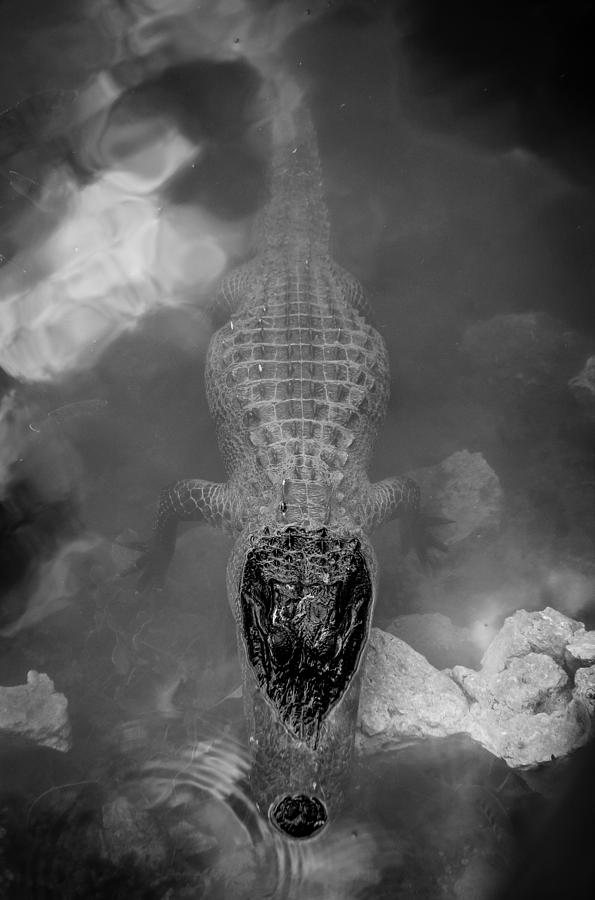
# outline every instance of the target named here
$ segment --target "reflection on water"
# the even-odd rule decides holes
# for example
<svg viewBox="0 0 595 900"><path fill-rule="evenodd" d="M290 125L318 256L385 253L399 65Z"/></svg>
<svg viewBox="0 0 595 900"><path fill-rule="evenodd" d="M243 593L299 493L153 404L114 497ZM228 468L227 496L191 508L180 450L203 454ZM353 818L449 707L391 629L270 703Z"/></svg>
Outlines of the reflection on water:
<svg viewBox="0 0 595 900"><path fill-rule="evenodd" d="M182 164L190 164L199 150L163 123L156 134L138 124L132 126L112 125L117 146L102 150L108 156L118 155L119 167L107 169L96 181L80 188L70 174L55 172L47 191L55 192L55 180L61 179L60 190L68 196L62 216L50 235L34 248L29 247L9 264L3 273L10 290L5 294L0 328L3 367L11 376L30 381L52 380L61 375L93 364L107 345L144 315L164 304L175 303L178 293L191 288L197 290L221 274L227 256L203 217L182 208L163 213L156 192ZM41 276L32 283L28 270L32 256Z"/></svg>
<svg viewBox="0 0 595 900"><path fill-rule="evenodd" d="M312 842L288 841L268 826L251 799L246 787L249 770L249 755L238 745L216 739L209 743L199 743L159 761L148 762L133 787L139 791L147 807L176 820L175 829L168 829L168 835L183 835L185 851L192 853L191 842L196 841L199 854L205 842L205 832L217 845L214 880L221 879L226 897L298 898L348 898L357 896L362 887L376 883L379 871L378 844L368 829L344 823L335 823L325 835Z"/></svg>
<svg viewBox="0 0 595 900"><path fill-rule="evenodd" d="M523 776L464 740L434 741L356 760L343 814L311 842L288 841L270 828L251 800L233 621L225 602L226 539L202 526L182 534L166 590L158 600L139 596L117 575L135 560L119 543L146 536L159 488L185 474L221 478L223 467L204 400L204 353L212 327L210 297L217 276L247 253L249 221L261 203L265 165L260 79L273 78L291 110L290 72L309 96L319 135L337 258L365 282L378 326L388 342L395 384L394 403L381 436L373 477L437 462L458 449L480 450L498 474L507 502L502 532L492 541L450 556L428 574L396 553L397 527L387 526L375 538L382 573L376 623L383 627L399 614L443 612L482 650L511 610L549 605L594 625L592 424L565 391L584 363L563 348L592 354L592 142L582 116L586 63L572 41L589 31L580 3L559 14L551 3L527 18L480 3L469 14L450 7L446 17L433 3L229 0L87 0L83 3L8 0L0 39L0 685L26 684L28 670L46 672L68 699L74 749L65 755L0 735L0 898L104 897L341 900L473 900L530 895L547 854L549 880L583 874L587 828L564 840L559 823L572 820L589 777L589 761ZM505 345L478 351L483 368L461 353L467 328L498 314L546 310L560 319L560 356L546 358L522 346L498 369Z"/></svg>
<svg viewBox="0 0 595 900"><path fill-rule="evenodd" d="M318 900L351 900L379 881L384 862L395 864L395 846L390 848L381 828L347 819L333 823L322 837L310 842L288 841L267 826L246 790L250 756L232 736L217 736L217 727L211 726L214 736L178 745L155 737L156 718L149 729L146 720L127 721L112 734L100 768L91 768L88 778L79 779L63 770L59 782L39 791L39 778L21 766L13 768L13 789L9 794L6 777L0 780L3 798L2 826L10 836L2 847L4 897L109 897L109 890L133 890L132 896L219 898L242 900L255 897ZM14 771L38 790L25 804L19 797ZM15 766L10 748L4 754L3 764ZM209 727L203 720L201 730L208 734ZM40 753L36 762L48 765Z"/></svg>

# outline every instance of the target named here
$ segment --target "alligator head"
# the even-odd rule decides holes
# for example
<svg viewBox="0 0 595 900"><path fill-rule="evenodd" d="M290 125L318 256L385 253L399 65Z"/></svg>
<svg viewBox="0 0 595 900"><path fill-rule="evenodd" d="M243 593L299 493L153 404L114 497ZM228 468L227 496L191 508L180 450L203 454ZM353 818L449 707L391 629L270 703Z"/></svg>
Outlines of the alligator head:
<svg viewBox="0 0 595 900"><path fill-rule="evenodd" d="M244 654L244 695L253 748L254 765L252 781L258 804L280 830L294 837L310 837L325 824L329 810L339 807L341 788L352 751L359 698L359 669L368 634L373 596L374 559L363 538L338 533L326 527L310 530L296 526L263 530L248 541L240 558L233 554L242 574L235 582L239 642Z"/></svg>

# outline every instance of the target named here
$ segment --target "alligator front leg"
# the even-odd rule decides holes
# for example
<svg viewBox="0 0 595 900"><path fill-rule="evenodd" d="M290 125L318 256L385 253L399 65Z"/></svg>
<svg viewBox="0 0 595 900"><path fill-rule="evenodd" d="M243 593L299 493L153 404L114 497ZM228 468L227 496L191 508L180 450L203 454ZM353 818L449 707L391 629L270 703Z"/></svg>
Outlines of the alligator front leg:
<svg viewBox="0 0 595 900"><path fill-rule="evenodd" d="M232 527L236 504L233 492L227 483L216 483L198 479L184 479L171 484L162 490L159 498L153 534L146 550L136 562L133 568L142 571L138 584L139 590L161 587L174 554L178 524L181 521L203 520L214 526L227 530Z"/></svg>
<svg viewBox="0 0 595 900"><path fill-rule="evenodd" d="M413 547L421 562L427 562L429 548L435 548L446 552L446 545L432 534L431 529L436 526L448 524L452 521L443 517L426 515L420 509L420 490L417 482L408 477L394 476L370 485L364 496L363 504L364 516L363 526L365 530L372 530L390 519L398 517L402 524L401 530L403 550L407 552Z"/></svg>

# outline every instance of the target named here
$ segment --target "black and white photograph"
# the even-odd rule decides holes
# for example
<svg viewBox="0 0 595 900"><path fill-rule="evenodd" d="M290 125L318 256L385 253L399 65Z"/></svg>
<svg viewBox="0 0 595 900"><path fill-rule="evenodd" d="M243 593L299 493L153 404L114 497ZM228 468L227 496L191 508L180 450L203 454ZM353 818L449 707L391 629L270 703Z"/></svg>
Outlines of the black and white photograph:
<svg viewBox="0 0 595 900"><path fill-rule="evenodd" d="M564 900L591 896L595 883L595 160L593 3L580 0L0 0L0 900Z"/></svg>

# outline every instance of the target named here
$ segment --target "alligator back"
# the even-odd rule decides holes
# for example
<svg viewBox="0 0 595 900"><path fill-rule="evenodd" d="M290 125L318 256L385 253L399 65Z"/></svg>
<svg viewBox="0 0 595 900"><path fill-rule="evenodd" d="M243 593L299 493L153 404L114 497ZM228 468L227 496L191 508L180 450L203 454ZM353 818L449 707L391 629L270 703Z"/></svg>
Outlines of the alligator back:
<svg viewBox="0 0 595 900"><path fill-rule="evenodd" d="M231 479L238 480L246 504L261 518L263 514L263 489L266 501L279 501L284 520L307 525L338 522L349 506L357 481L364 473L388 397L388 361L383 339L364 319L366 304L360 283L328 256L328 217L323 197L315 135L307 110L300 108L296 136L284 130L277 134L274 152L271 196L256 228L256 257L226 278L219 294L231 312L230 321L212 338L207 365L207 392L219 432L220 445ZM274 488L284 487L279 498Z"/></svg>

